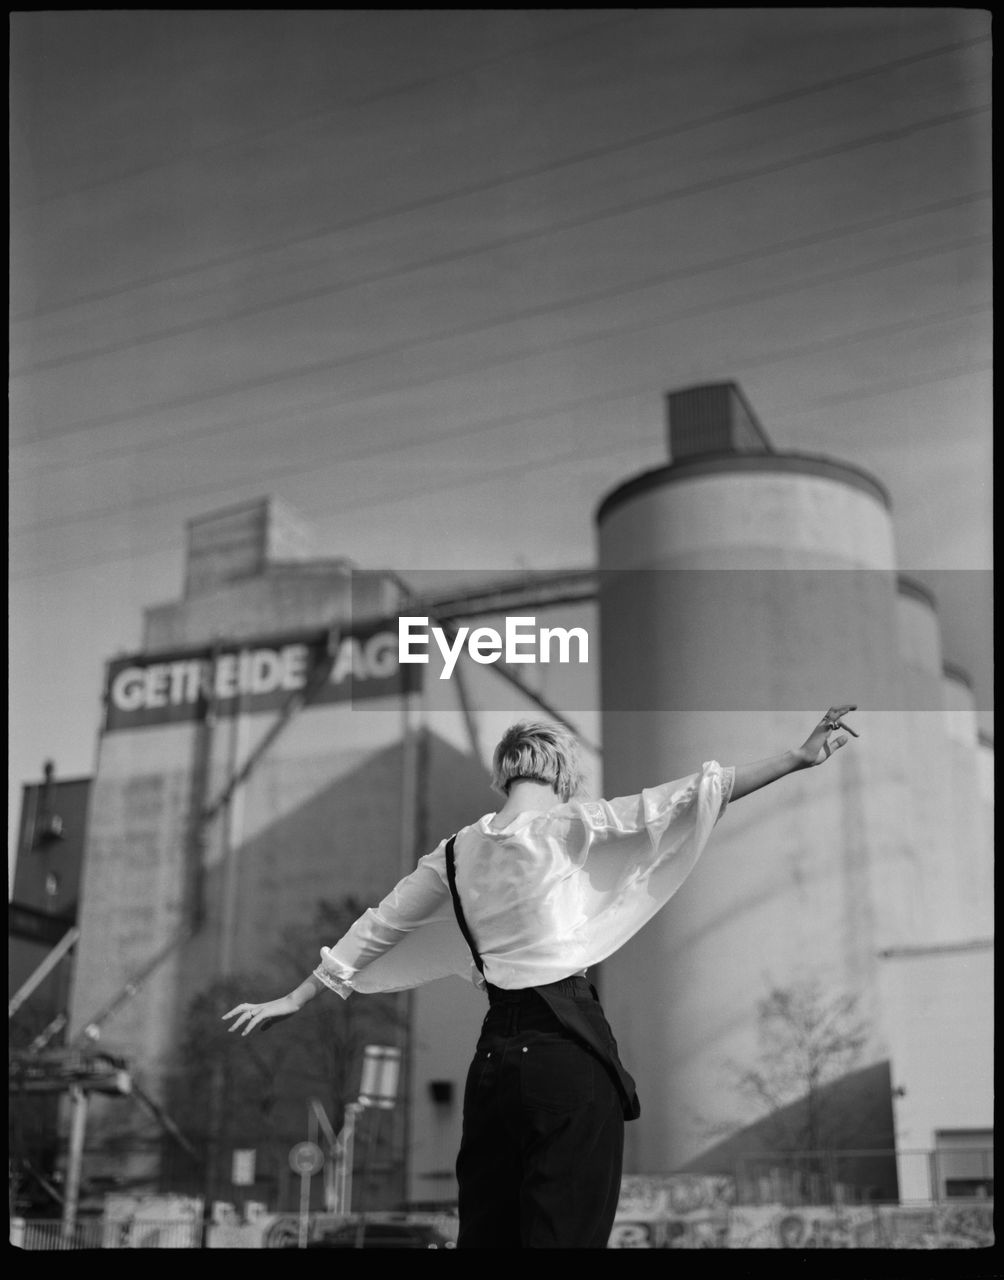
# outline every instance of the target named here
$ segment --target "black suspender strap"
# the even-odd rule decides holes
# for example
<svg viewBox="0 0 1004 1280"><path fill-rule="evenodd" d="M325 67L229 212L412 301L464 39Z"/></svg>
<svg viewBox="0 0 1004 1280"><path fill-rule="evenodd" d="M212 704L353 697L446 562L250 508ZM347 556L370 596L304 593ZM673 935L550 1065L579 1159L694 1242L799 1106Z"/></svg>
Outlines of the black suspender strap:
<svg viewBox="0 0 1004 1280"><path fill-rule="evenodd" d="M555 984L546 984L534 988L549 1007L565 1030L595 1054L611 1074L621 1096L625 1119L634 1119L641 1113L634 1081L620 1062L613 1037L594 992L592 1000L587 1001L559 994L553 989ZM456 837L452 836L447 842L445 850L447 877L457 922L471 952L478 970L484 975L484 964L466 922L456 885L454 846Z"/></svg>
<svg viewBox="0 0 1004 1280"><path fill-rule="evenodd" d="M447 842L445 851L447 876L455 913L460 930L470 949L479 972L484 973L484 963L478 951L466 921L456 885L456 876L454 852L454 847L456 836L452 836Z"/></svg>

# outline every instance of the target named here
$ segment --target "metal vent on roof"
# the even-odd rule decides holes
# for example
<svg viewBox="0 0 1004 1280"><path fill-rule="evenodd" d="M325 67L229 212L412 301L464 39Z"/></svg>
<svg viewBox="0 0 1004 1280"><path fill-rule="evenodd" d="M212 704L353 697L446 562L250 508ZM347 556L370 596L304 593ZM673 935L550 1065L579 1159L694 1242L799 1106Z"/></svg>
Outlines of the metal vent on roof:
<svg viewBox="0 0 1004 1280"><path fill-rule="evenodd" d="M675 461L696 455L716 453L773 453L773 446L738 385L733 381L692 387L669 393L666 397L670 457Z"/></svg>

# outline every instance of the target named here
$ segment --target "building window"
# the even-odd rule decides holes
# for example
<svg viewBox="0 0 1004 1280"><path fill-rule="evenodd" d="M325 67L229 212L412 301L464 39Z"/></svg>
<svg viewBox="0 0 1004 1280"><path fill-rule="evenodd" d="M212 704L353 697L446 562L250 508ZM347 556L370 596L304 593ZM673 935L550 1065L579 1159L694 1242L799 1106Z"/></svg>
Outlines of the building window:
<svg viewBox="0 0 1004 1280"><path fill-rule="evenodd" d="M938 1130L935 1139L934 1164L935 1184L939 1199L988 1199L993 1197L993 1138L992 1129L980 1130Z"/></svg>

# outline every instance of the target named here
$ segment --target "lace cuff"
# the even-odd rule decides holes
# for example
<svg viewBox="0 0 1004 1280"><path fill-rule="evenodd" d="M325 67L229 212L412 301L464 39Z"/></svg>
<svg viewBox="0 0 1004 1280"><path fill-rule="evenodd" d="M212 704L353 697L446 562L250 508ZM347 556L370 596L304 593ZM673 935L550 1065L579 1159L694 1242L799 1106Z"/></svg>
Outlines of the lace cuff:
<svg viewBox="0 0 1004 1280"><path fill-rule="evenodd" d="M722 766L722 796L716 821L721 819L729 802L734 784L735 778L735 767L731 766Z"/></svg>
<svg viewBox="0 0 1004 1280"><path fill-rule="evenodd" d="M313 972L313 976L343 999L347 999L354 989L351 980L352 971L333 958L327 948L321 948L322 962Z"/></svg>

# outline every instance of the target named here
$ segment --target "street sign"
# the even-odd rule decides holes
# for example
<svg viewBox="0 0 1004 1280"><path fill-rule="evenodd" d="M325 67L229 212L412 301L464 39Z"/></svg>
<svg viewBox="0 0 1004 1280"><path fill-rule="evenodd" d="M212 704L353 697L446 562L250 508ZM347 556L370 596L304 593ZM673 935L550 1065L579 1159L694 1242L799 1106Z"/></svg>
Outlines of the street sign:
<svg viewBox="0 0 1004 1280"><path fill-rule="evenodd" d="M324 1161L323 1153L317 1144L307 1141L303 1141L293 1146L289 1155L289 1161L292 1170L303 1177L307 1178L315 1174L322 1168Z"/></svg>
<svg viewBox="0 0 1004 1280"><path fill-rule="evenodd" d="M299 1215L298 1248L306 1247L309 1225L310 1178L322 1168L324 1161L323 1153L316 1143L309 1141L303 1141L293 1146L289 1155L291 1169L300 1176L300 1208Z"/></svg>
<svg viewBox="0 0 1004 1280"><path fill-rule="evenodd" d="M232 1164L231 1181L236 1186L253 1186L255 1181L256 1149L234 1149L232 1155Z"/></svg>

